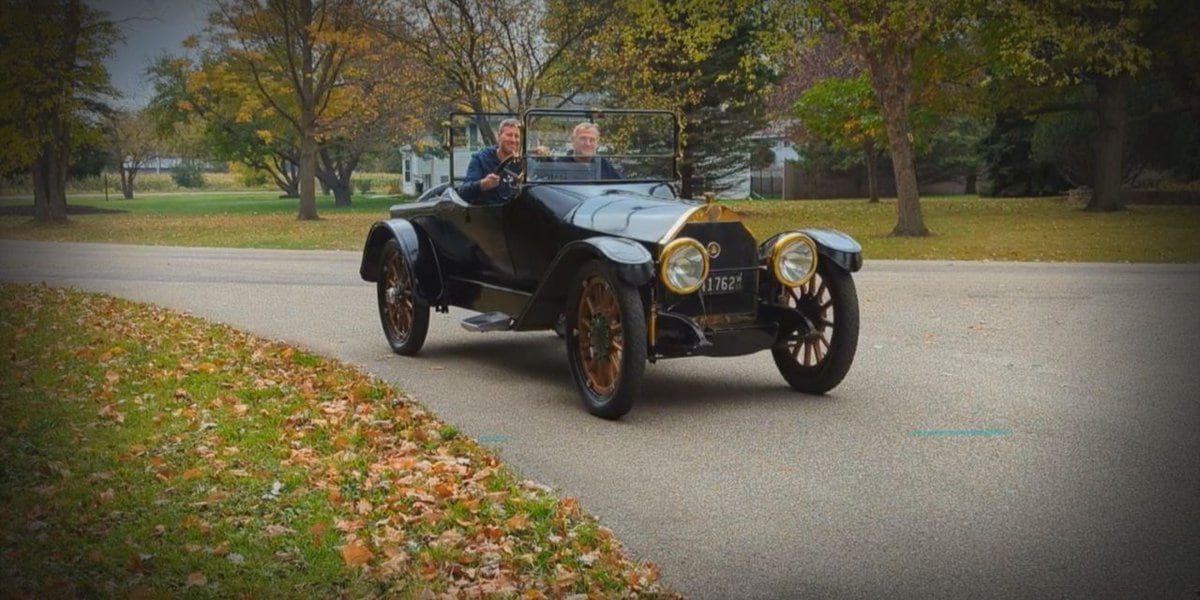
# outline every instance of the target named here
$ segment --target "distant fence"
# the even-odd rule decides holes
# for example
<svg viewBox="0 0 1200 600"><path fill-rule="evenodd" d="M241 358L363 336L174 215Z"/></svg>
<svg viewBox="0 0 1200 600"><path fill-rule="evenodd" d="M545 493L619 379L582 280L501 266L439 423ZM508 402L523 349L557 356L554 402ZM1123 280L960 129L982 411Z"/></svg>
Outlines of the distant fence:
<svg viewBox="0 0 1200 600"><path fill-rule="evenodd" d="M751 171L751 192L757 196L771 198L796 199L866 198L870 195L865 173L841 173L803 169L798 163L789 162L783 167ZM965 193L965 182L956 181L921 183L920 193L929 195L960 194ZM877 173L878 196L891 198L896 195L893 175L890 168Z"/></svg>
<svg viewBox="0 0 1200 600"><path fill-rule="evenodd" d="M1121 192L1122 200L1127 204L1152 205L1200 205L1200 190L1132 190L1126 189Z"/></svg>

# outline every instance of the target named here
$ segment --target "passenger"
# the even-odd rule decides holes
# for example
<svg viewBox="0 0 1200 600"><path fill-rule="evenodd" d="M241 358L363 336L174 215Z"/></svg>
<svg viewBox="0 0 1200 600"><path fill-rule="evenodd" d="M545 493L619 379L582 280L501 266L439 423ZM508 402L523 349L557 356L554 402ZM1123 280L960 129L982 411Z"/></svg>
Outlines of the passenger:
<svg viewBox="0 0 1200 600"><path fill-rule="evenodd" d="M472 156L463 182L458 188L458 193L463 199L476 204L501 204L511 195L511 182L496 172L498 168L507 158L514 157L519 158L521 138L521 122L511 117L500 122L496 145L480 150ZM513 170L520 170L519 165Z"/></svg>
<svg viewBox="0 0 1200 600"><path fill-rule="evenodd" d="M589 122L582 122L574 127L570 139L572 148L568 155L576 162L599 164L599 174L593 168L593 173L598 175L599 179L622 179L623 177L607 159L602 157L596 162L596 150L599 144L600 134L596 124Z"/></svg>

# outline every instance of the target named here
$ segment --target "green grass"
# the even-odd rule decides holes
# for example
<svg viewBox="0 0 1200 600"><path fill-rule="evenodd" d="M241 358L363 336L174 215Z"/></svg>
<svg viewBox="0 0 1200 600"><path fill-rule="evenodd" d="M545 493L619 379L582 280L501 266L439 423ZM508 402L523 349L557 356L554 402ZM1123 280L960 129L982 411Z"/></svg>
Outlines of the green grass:
<svg viewBox="0 0 1200 600"><path fill-rule="evenodd" d="M176 313L105 296L39 286L0 285L0 388L0 588L0 598L40 597L237 598L427 597L431 594L496 597L628 597L675 597L657 584L657 567L628 560L616 539L570 497L559 497L521 479L485 449L381 382L341 364Z"/></svg>
<svg viewBox="0 0 1200 600"><path fill-rule="evenodd" d="M1089 213L1062 198L981 198L970 196L922 198L921 203L924 222L933 235L916 238L892 237L890 233L896 222L895 199L873 204L860 200L805 201L731 201L729 205L743 214L746 224L757 237L796 227L823 227L839 229L856 238L863 247L865 259L981 260L1097 262L1200 263L1200 206L1130 206L1128 210L1110 213Z"/></svg>
<svg viewBox="0 0 1200 600"><path fill-rule="evenodd" d="M847 232L863 244L865 259L981 260L1188 263L1200 262L1200 206L1133 206L1115 213L1089 213L1062 198L982 199L972 196L922 198L922 212L931 237L899 238L889 235L896 221L895 199L873 204L860 200L780 201L732 201L725 203L743 214L746 224L760 239L779 231L802 227L829 227ZM403 200L391 197L355 196L351 207L334 207L332 197L318 196L319 221L297 221L297 200L279 198L276 192L241 192L235 193L147 194L131 200L106 200L95 196L71 197L70 205L127 211L122 213L73 215L64 225L35 225L28 217L0 216L0 238L140 244L264 248L360 250L367 231L373 221L386 217L388 206ZM0 207L31 204L30 200L0 199Z"/></svg>
<svg viewBox="0 0 1200 600"><path fill-rule="evenodd" d="M151 170L143 170L135 177L135 196L168 192L232 192L274 191L278 194L278 189L265 175L260 183L248 185L242 178L233 173L203 173L204 185L200 188L184 188L177 185L168 173L155 173ZM101 175L79 179L67 179L67 194L80 194L97 195L103 198L106 182L110 198L120 198L120 176L116 173L111 172L106 175ZM353 190L358 191L360 182L368 182L370 193L394 193L388 190L399 190L403 175L397 173L375 172L356 172L352 178ZM28 175L22 173L14 180L0 179L0 196L32 195L32 183Z"/></svg>

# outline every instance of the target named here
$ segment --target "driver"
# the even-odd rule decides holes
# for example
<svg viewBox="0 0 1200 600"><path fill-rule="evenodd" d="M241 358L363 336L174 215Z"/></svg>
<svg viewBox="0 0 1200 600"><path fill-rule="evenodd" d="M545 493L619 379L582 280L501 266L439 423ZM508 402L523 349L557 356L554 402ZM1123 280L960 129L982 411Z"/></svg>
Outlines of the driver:
<svg viewBox="0 0 1200 600"><path fill-rule="evenodd" d="M521 122L511 117L500 122L497 138L497 145L482 149L472 156L463 182L458 188L458 193L463 199L476 204L501 204L509 194L511 182L501 176L498 169L504 161L510 158L520 158Z"/></svg>
<svg viewBox="0 0 1200 600"><path fill-rule="evenodd" d="M590 122L581 122L574 127L570 140L572 148L569 152L569 156L576 162L592 163L594 174L598 162L598 179L622 179L622 176L606 158L600 157L597 161L596 152L600 137L598 126Z"/></svg>

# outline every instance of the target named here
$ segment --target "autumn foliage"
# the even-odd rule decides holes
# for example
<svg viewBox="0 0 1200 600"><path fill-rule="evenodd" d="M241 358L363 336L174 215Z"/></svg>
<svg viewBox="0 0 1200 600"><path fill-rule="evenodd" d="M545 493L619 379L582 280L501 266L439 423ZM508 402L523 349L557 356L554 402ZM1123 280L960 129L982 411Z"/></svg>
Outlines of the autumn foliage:
<svg viewBox="0 0 1200 600"><path fill-rule="evenodd" d="M172 597L197 594L215 597L567 597L666 597L654 565L631 561L612 534L571 499L520 478L484 449L386 385L351 368L292 348L164 310L105 297L40 286L0 286L0 344L0 552L0 597Z"/></svg>

